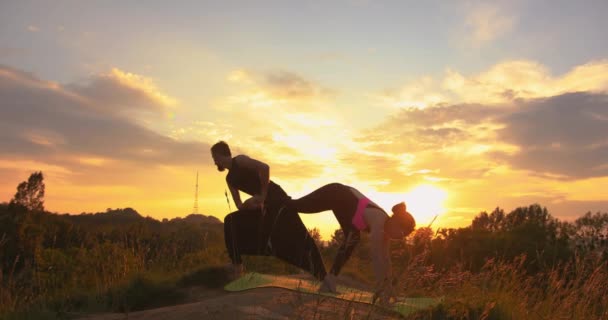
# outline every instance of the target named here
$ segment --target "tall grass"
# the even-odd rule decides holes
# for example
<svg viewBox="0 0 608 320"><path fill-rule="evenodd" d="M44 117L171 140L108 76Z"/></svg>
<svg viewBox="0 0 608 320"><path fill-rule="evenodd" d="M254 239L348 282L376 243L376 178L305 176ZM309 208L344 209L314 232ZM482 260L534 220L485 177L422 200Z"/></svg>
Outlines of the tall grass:
<svg viewBox="0 0 608 320"><path fill-rule="evenodd" d="M524 266L527 257L521 256L512 261L489 259L479 273L472 273L459 266L446 271L439 271L424 263L427 252L414 257L397 275L397 285L400 296L443 296L445 301L440 305L411 315L410 319L608 319L608 264L599 258L579 257L572 261L535 274L528 274ZM178 287L192 283L199 285L215 281L223 273L214 271L201 271L199 261L209 262L209 256L193 254L179 263L180 269L171 271L148 264L138 264L137 259L122 252L109 262L112 267L99 265L96 270L104 270L105 274L94 272L78 276L76 280L60 285L57 280L48 280L42 270L45 264L39 264L34 271L35 276L29 286L10 272L6 273L8 277L0 278L0 300L4 313L9 318L35 318L39 316L61 318L74 311L99 311L130 312L150 307L172 304L183 298ZM19 312L22 305L28 305L32 311L28 313ZM92 290L81 287L87 284L95 284ZM74 270L83 270L83 266L74 266ZM312 312L320 317L323 310ZM347 309L342 314L352 314Z"/></svg>
<svg viewBox="0 0 608 320"><path fill-rule="evenodd" d="M117 243L107 242L87 248L83 247L63 249L37 248L34 256L33 263L26 265L16 272L14 267L7 272L0 269L0 318L28 318L33 314L50 313L61 319L68 313L83 311L106 311L127 312L141 309L146 306L170 305L181 298L178 287L179 281L182 277L207 267L220 266L226 258L222 247L216 246L186 253L175 248L166 250L154 260L147 259L148 253L152 248L140 246L136 249L127 243ZM17 266L20 259L18 255L12 266ZM184 287L188 283L180 283Z"/></svg>
<svg viewBox="0 0 608 320"><path fill-rule="evenodd" d="M64 318L74 312L109 311L126 313L147 308L172 304L182 299L180 288L189 285L208 285L219 288L227 280L218 267L227 261L222 241L202 249L185 249L170 241L160 250L149 245L140 238L121 242L104 242L90 246L72 247L65 249L39 247L35 250L32 263L26 264L17 272L15 267L23 261L18 254L7 271L0 268L0 318L18 319L39 318ZM608 265L606 260L592 254L580 255L567 262L549 267L532 274L525 267L527 257L523 255L511 260L489 259L480 271L474 273L464 266L458 265L448 270L439 270L429 263L430 250L426 250L395 267L396 287L400 296L444 297L444 301L441 305L413 314L412 319L608 319ZM299 272L296 268L267 257L245 257L249 269L262 272L285 274ZM342 273L358 281L371 283L370 263L361 259L368 253L354 254ZM344 309L340 314L351 315L352 311ZM330 262L334 255L326 255L325 260ZM155 249L159 253L154 255L148 254ZM322 313L314 310L314 317ZM0 258L3 249L0 242Z"/></svg>
<svg viewBox="0 0 608 320"><path fill-rule="evenodd" d="M415 260L398 280L403 294L411 295L445 296L445 302L434 308L413 314L410 319L608 319L608 265L605 260L592 258L578 258L572 261L532 275L527 273L524 267L526 256L520 256L512 261L502 261L495 259L488 259L480 272L474 274L457 267L445 272L439 272L430 267L418 263L422 258Z"/></svg>

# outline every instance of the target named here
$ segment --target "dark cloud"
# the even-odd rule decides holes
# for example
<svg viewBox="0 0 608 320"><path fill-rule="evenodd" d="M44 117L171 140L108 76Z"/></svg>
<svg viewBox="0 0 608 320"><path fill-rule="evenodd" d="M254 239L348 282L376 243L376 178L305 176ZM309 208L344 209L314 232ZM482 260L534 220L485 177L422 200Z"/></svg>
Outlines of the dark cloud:
<svg viewBox="0 0 608 320"><path fill-rule="evenodd" d="M461 212L448 212L441 215L441 219L453 216L462 216L464 220L464 225L469 225L474 218L478 213L483 211L490 212L498 207L504 210L507 214L519 207L526 207L533 204L538 204L546 208L552 216L562 221L573 221L581 217L588 212L608 212L608 201L584 201L566 200L563 196L550 194L544 195L510 196L503 196L493 193L482 193L479 197L475 198L474 202L464 203L454 203L455 208L461 205L466 208L471 207L477 207L482 209L476 210L458 210Z"/></svg>
<svg viewBox="0 0 608 320"><path fill-rule="evenodd" d="M358 142L369 144L369 151L380 152L390 152L401 153L406 152L410 153L415 152L436 149L452 145L454 141L462 141L471 137L471 134L459 128L440 128L436 129L430 128L417 128L414 126L395 128L392 130L381 130L373 129L354 139Z"/></svg>
<svg viewBox="0 0 608 320"><path fill-rule="evenodd" d="M477 104L461 104L457 105L446 105L422 109L410 108L403 109L395 115L390 117L383 123L365 132L360 136L355 141L371 144L370 151L386 151L398 153L409 152L416 152L439 149L451 146L457 143L469 140L474 137L469 129L473 127L477 130L492 130L488 127L484 127L484 123L490 122L506 112L509 108L489 107ZM477 135L476 139L484 139Z"/></svg>
<svg viewBox="0 0 608 320"><path fill-rule="evenodd" d="M0 58L5 58L9 57L22 56L26 55L28 52L28 50L23 48L4 47L0 47Z"/></svg>
<svg viewBox="0 0 608 320"><path fill-rule="evenodd" d="M504 209L508 212L522 206L527 206L535 203L547 208L551 215L561 220L572 221L582 216L587 212L608 212L608 201L587 201L567 200L563 195L553 194L549 192L544 195L510 196L503 196L488 194L484 194L484 196L476 200L476 204L486 207L488 212L492 210L496 207L500 207Z"/></svg>
<svg viewBox="0 0 608 320"><path fill-rule="evenodd" d="M294 73L283 71L278 71L265 74L264 79L264 84L274 96L287 99L303 99L327 95L331 93L331 90L326 89Z"/></svg>
<svg viewBox="0 0 608 320"><path fill-rule="evenodd" d="M398 176L403 180L405 175L399 173L397 170L402 164L398 156L393 157L389 157L389 155L383 154L374 154L348 153L350 154L345 154L340 157L341 162L350 166L356 170L355 174L363 180L372 180L376 181L381 180L390 180Z"/></svg>
<svg viewBox="0 0 608 320"><path fill-rule="evenodd" d="M588 212L596 213L597 212L601 212L608 213L608 201L564 201L546 205L548 209L552 215L559 218L563 220L567 220L572 221L582 216Z"/></svg>
<svg viewBox="0 0 608 320"><path fill-rule="evenodd" d="M425 109L405 108L379 125L366 131L354 139L368 152L345 156L343 160L357 169L357 174L361 179L388 180L387 188L398 188L410 184L423 182L425 176L450 180L481 177L491 169L491 164L477 157L468 158L464 155L449 153L444 150L466 141L476 141L485 139L468 129L475 127L476 132L493 129L483 124L495 119L509 108L489 107L477 104L462 104L458 105L444 105ZM406 159L407 155L415 157L411 159Z"/></svg>
<svg viewBox="0 0 608 320"><path fill-rule="evenodd" d="M529 171L531 175L563 179L575 179L608 176L608 95L581 92L564 94L548 98L527 100L518 99L507 105L498 107L475 104L446 105L422 109L404 109L380 125L363 133L356 141L368 144L368 150L385 153L388 158L405 153L412 153L418 155L412 170L426 169L439 171L441 176L451 178L462 178L471 173L470 179L480 177L493 167L501 163L515 168ZM475 144L496 145L500 143L517 147L521 151L515 154L499 151L465 154L454 154L452 147L466 147L466 143ZM495 125L502 125L503 129L496 129ZM418 156L426 153L424 159Z"/></svg>
<svg viewBox="0 0 608 320"><path fill-rule="evenodd" d="M131 88L123 88L117 83L112 83L107 79L93 79L88 85L56 85L37 79L32 75L9 68L0 66L0 148L4 158L8 157L35 160L62 166L77 168L73 163L75 157L96 157L145 165L187 165L210 162L208 153L209 146L201 143L177 141L135 124L133 120L123 116L121 110L128 109L127 104L134 102L144 103L143 93ZM148 99L148 108L156 109L161 107L153 105L153 99Z"/></svg>
<svg viewBox="0 0 608 320"><path fill-rule="evenodd" d="M413 135L416 139L416 143L414 145L423 150L446 147L451 145L455 141L464 141L473 137L470 133L464 130L456 128L441 128L437 129L427 128L425 129L416 129Z"/></svg>
<svg viewBox="0 0 608 320"><path fill-rule="evenodd" d="M604 176L608 175L608 95L578 92L566 94L544 99L538 99L522 103L518 108L519 111L505 116L499 120L507 126L498 131L499 139L519 147L521 151L514 155L496 154L512 166L542 174L556 175L568 179L575 179Z"/></svg>
<svg viewBox="0 0 608 320"><path fill-rule="evenodd" d="M134 111L132 110L159 112L167 108L149 95L151 94L135 87L126 85L117 78L109 75L102 75L94 78L85 84L72 84L65 86L65 89L70 91L90 101L92 105L99 106L102 111L114 113L125 114L125 111Z"/></svg>
<svg viewBox="0 0 608 320"><path fill-rule="evenodd" d="M384 124L390 128L409 127L413 126L418 127L426 127L452 123L458 121L468 124L476 124L486 120L494 118L502 113L507 111L507 108L490 107L479 104L458 104L456 105L443 105L421 109L417 108L407 108L403 109Z"/></svg>

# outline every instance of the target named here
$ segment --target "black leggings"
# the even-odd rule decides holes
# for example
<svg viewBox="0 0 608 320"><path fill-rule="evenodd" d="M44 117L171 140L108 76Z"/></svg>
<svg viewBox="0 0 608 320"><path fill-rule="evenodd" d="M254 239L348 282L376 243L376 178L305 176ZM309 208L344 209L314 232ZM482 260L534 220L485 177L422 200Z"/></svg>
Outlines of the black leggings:
<svg viewBox="0 0 608 320"><path fill-rule="evenodd" d="M356 211L359 199L353 193L348 186L337 183L331 183L320 188L301 198L287 201L289 208L301 213L316 213L328 210L332 210L342 229L345 240L340 246L330 271L333 275L338 275L341 269L352 254L354 249L360 240L360 231L352 225L352 219Z"/></svg>
<svg viewBox="0 0 608 320"><path fill-rule="evenodd" d="M268 207L264 216L259 209L251 210L241 210L231 213L225 217L224 222L226 248L233 263L242 264L241 255L250 255L275 256L291 264L299 267L309 272L320 280L324 279L326 272L319 250L297 213L290 209L282 207Z"/></svg>

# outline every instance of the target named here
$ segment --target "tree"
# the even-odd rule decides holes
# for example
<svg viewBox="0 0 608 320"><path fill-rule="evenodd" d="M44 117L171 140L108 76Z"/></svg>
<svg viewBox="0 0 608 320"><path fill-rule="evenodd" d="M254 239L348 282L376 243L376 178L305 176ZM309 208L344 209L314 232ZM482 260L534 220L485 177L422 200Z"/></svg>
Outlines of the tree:
<svg viewBox="0 0 608 320"><path fill-rule="evenodd" d="M485 230L495 232L500 230L504 228L505 214L503 210L497 207L490 215L485 211L476 216L472 222L471 228L477 230Z"/></svg>
<svg viewBox="0 0 608 320"><path fill-rule="evenodd" d="M581 250L585 253L593 253L608 258L608 213L603 213L597 212L594 214L588 211L585 215L579 218L574 221L574 230L573 241L576 249Z"/></svg>
<svg viewBox="0 0 608 320"><path fill-rule="evenodd" d="M433 235L433 230L429 227L422 227L417 229L416 229L411 237L413 244L415 253L418 254L422 252L426 249L429 248L432 241Z"/></svg>
<svg viewBox="0 0 608 320"><path fill-rule="evenodd" d="M344 235L343 231L340 229L336 229L333 234L332 233L331 239L328 244L328 247L334 248L335 247L336 249L343 243L345 238Z"/></svg>
<svg viewBox="0 0 608 320"><path fill-rule="evenodd" d="M27 181L23 181L18 185L16 194L9 204L14 206L16 205L25 207L30 211L44 211L44 203L45 185L43 181L43 172L39 171L31 174Z"/></svg>
<svg viewBox="0 0 608 320"><path fill-rule="evenodd" d="M310 235L313 239L318 248L322 248L324 247L323 243L319 229L315 227L316 228L310 229L308 230Z"/></svg>

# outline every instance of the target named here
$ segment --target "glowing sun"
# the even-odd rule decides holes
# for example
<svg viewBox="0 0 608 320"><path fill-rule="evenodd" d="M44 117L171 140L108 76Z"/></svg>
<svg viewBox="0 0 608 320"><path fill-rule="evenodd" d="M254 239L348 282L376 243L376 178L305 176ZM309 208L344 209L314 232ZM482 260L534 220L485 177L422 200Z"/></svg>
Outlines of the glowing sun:
<svg viewBox="0 0 608 320"><path fill-rule="evenodd" d="M447 197L447 192L440 188L432 185L424 184L415 187L404 194L404 200L407 206L407 210L416 218L418 227L425 226L432 221L434 217L443 213L446 211L444 204Z"/></svg>

